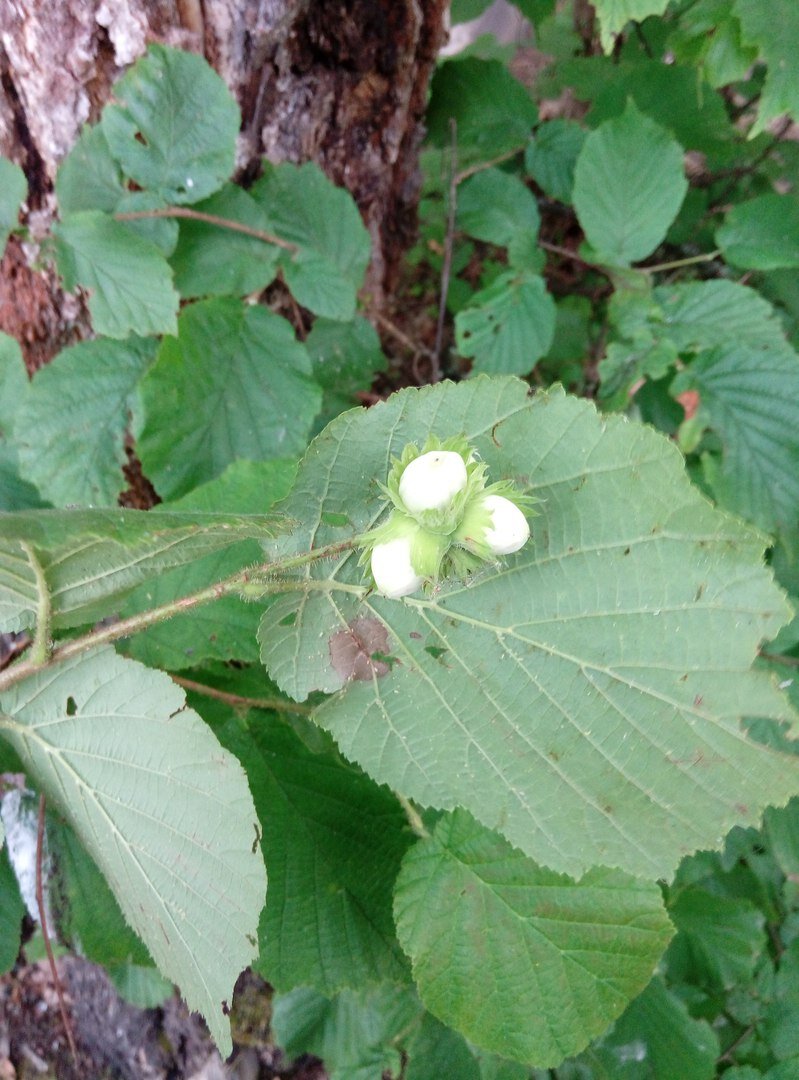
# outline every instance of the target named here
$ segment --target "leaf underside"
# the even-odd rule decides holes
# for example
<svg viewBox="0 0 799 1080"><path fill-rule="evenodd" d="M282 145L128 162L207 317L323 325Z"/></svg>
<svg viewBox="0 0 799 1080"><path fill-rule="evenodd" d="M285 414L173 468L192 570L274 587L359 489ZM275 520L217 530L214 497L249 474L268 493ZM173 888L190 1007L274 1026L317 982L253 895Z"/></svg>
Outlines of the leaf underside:
<svg viewBox="0 0 799 1080"><path fill-rule="evenodd" d="M301 701L313 690L341 691L318 708L315 718L334 736L344 754L378 780L425 804L446 809L461 805L541 864L577 876L591 865L615 866L641 876L667 876L685 852L718 844L732 825L755 822L765 802L783 803L799 787L799 763L747 739L740 726L741 715L789 719L792 710L767 674L749 670L759 642L772 636L789 615L784 599L762 562L763 536L712 507L688 482L678 450L656 433L618 417L600 418L592 406L556 391L529 397L527 385L513 379L482 379L399 394L366 413L345 413L313 443L283 510L302 524L290 540L277 541L276 550L326 544L373 525L384 511L376 482L408 442L464 433L486 462L492 479L512 478L543 501L526 548L467 584L455 583L399 602L372 595L363 601L345 588L364 579L354 555L308 569L312 589L276 600L265 613L259 632L263 660L280 688ZM373 664L364 681L346 681L331 659L331 640L356 622L385 627L391 663Z"/></svg>

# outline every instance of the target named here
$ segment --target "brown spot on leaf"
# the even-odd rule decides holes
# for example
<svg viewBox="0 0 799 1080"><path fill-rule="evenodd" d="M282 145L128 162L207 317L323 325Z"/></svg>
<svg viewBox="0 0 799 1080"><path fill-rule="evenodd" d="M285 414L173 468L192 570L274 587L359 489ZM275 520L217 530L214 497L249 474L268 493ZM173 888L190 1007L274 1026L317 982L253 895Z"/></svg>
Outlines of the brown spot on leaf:
<svg viewBox="0 0 799 1080"><path fill-rule="evenodd" d="M331 661L336 672L346 680L368 681L375 677L382 677L390 672L390 665L378 657L378 654L386 655L388 651L388 633L386 627L376 618L359 618L352 621L347 628L336 633L329 639L329 646Z"/></svg>
<svg viewBox="0 0 799 1080"><path fill-rule="evenodd" d="M698 391L694 390L687 390L682 393L678 394L676 399L682 406L685 412L685 419L690 420L696 413L699 407L700 401L700 395Z"/></svg>

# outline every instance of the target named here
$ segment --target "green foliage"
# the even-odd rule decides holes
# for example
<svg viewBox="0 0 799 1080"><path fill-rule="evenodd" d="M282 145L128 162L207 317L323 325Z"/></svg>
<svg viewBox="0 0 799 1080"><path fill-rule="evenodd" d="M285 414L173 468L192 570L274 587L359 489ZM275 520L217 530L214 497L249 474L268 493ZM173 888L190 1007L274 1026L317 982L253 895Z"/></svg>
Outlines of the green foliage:
<svg viewBox="0 0 799 1080"><path fill-rule="evenodd" d="M58 268L69 290L80 286L89 290L89 308L95 330L113 338L126 338L132 331L142 334L175 333L178 296L172 285L172 275L163 255L153 243L138 236L123 224L101 212L92 210L70 214L55 230Z"/></svg>
<svg viewBox="0 0 799 1080"><path fill-rule="evenodd" d="M126 73L114 89L115 102L104 109L101 129L111 154L118 161L123 173L140 188L154 194L164 203L195 203L216 191L232 173L235 162L235 146L239 123L238 109L223 81L199 56L154 45L145 57Z"/></svg>
<svg viewBox="0 0 799 1080"><path fill-rule="evenodd" d="M201 718L184 707L184 693L164 674L149 670L106 649L64 662L14 688L0 697L0 729L71 825L106 878L127 920L144 942L163 973L179 984L190 1007L201 1010L221 1050L230 1050L230 1037L222 1005L240 971L256 953L257 913L263 903L266 881L260 850L251 842L259 827L242 769L233 756L225 753Z"/></svg>
<svg viewBox="0 0 799 1080"><path fill-rule="evenodd" d="M624 29L625 25L631 20L641 21L649 16L662 14L666 9L668 0L597 0L595 7L601 26L601 43L607 52L613 44L614 36Z"/></svg>
<svg viewBox="0 0 799 1080"><path fill-rule="evenodd" d="M587 137L575 165L573 197L575 209L588 241L599 255L613 266L624 267L649 255L664 238L685 196L687 184L683 174L683 150L669 135L630 104L622 116L605 122Z"/></svg>
<svg viewBox="0 0 799 1080"><path fill-rule="evenodd" d="M227 1013L237 973L249 962L278 988L274 1030L288 1053L318 1052L335 1080L390 1075L408 1080L794 1080L799 1066L799 763L794 738L799 632L783 591L799 599L799 297L791 274L799 263L799 156L785 126L799 118L797 17L789 0L596 0L594 23L581 5L518 0L550 65L539 74L491 42L435 68L428 109L421 239L381 313L364 290L371 241L354 201L314 164L264 163L256 180L233 181L239 114L230 92L200 57L156 45L123 75L97 124L85 128L56 175L58 223L40 247L70 289L84 289L95 337L64 349L29 381L17 343L0 337L0 626L14 658L0 676L2 767L46 795L58 936L104 964L124 996L155 1006L174 980L228 1050ZM525 547L479 572L393 600L374 594L360 553L381 519L391 460L429 437L468 439L494 480L540 499ZM7 862L0 863L2 965L18 952L21 902ZM25 190L21 170L0 161L0 239L15 230ZM167 503L146 513L115 506L148 490L137 469ZM367 410L354 407L441 374L455 381L406 390ZM486 7L463 0L461 19Z"/></svg>
<svg viewBox="0 0 799 1080"><path fill-rule="evenodd" d="M188 306L180 316L177 337L164 339L154 364L141 381L142 420L138 426L137 444L142 463L163 498L175 498L216 477L237 458L264 460L296 454L304 447L321 399L321 390L311 377L311 360L286 321L261 307L243 304L231 298L219 298Z"/></svg>
<svg viewBox="0 0 799 1080"><path fill-rule="evenodd" d="M388 455L454 428L464 432L494 473L521 477L546 507L546 525L516 557L470 584L403 605L346 591L363 577L354 556L305 572L323 583L310 592L278 599L266 610L259 633L263 660L279 686L298 701L314 690L343 691L320 706L315 715L348 756L372 775L428 805L463 808L550 868L580 875L591 864L615 865L637 875L667 875L684 852L711 842L723 821L726 828L757 811L765 786L776 801L784 801L797 783L793 758L778 764L764 748L740 741L737 717L742 713L780 718L790 713L767 679L748 672L758 639L772 635L785 617L781 597L758 566L761 539L736 521L714 513L685 478L678 452L653 432L599 419L590 406L555 392L529 399L524 384L512 379L477 380L394 397L366 414L346 413L327 429L300 466L296 488L283 509L300 524L274 551L331 543L372 524L381 505L379 490L365 491L363 477L386 474ZM391 633L379 650L397 659L379 678L353 681L335 660L332 635L367 619ZM615 732L612 744L593 736L598 717ZM349 521L326 523L343 504L348 507ZM705 763L701 773L684 767L698 753Z"/></svg>
<svg viewBox="0 0 799 1080"><path fill-rule="evenodd" d="M734 0L733 10L740 21L742 42L757 48L760 57L767 65L767 73L760 100L757 119L751 131L752 137L765 129L768 123L786 113L795 116L799 111L799 88L796 81L796 58L799 51L799 9L789 0L774 0L765 6L757 0Z"/></svg>
<svg viewBox="0 0 799 1080"><path fill-rule="evenodd" d="M26 909L20 894L16 877L10 863L7 847L1 847L0 852L0 973L6 973L16 961L21 942L21 922ZM3 828L0 822L0 844L3 839Z"/></svg>
<svg viewBox="0 0 799 1080"><path fill-rule="evenodd" d="M733 207L716 233L716 239L726 258L734 266L763 270L799 267L799 208L794 197L768 194Z"/></svg>
<svg viewBox="0 0 799 1080"><path fill-rule="evenodd" d="M430 1011L480 1045L524 1062L553 1066L584 1045L587 1038L602 1032L646 982L671 933L657 885L644 885L616 871L592 870L577 882L540 867L461 810L440 820L432 836L418 842L405 858L397 884L395 906L399 939L411 959L420 997ZM482 923L480 947L472 935Z"/></svg>
<svg viewBox="0 0 799 1080"><path fill-rule="evenodd" d="M21 474L36 486L41 496L56 506L83 505L112 505L126 485L121 468L127 461L124 444L133 395L139 380L153 358L156 344L150 339L130 338L125 341L100 340L85 342L63 351L38 373L30 388L20 387L14 419L15 440L19 453Z"/></svg>

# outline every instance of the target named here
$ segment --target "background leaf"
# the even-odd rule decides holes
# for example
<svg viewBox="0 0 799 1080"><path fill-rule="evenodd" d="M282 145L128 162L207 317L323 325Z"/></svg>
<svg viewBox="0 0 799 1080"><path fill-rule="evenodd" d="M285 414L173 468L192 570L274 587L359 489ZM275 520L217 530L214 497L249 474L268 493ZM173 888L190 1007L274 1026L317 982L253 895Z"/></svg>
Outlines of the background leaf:
<svg viewBox="0 0 799 1080"><path fill-rule="evenodd" d="M225 83L200 55L152 44L146 56L133 65L114 87L115 104L107 105L102 114L102 129L111 152L126 175L140 187L156 194L166 203L192 203L205 198L220 187L233 171L235 164L235 148L240 120L238 108Z"/></svg>
<svg viewBox="0 0 799 1080"><path fill-rule="evenodd" d="M156 246L100 211L83 211L68 215L53 230L55 236L58 268L69 291L81 286L89 292L88 304L95 332L114 338L126 338L130 333L145 334L176 333L176 316L179 298L173 287L170 268Z"/></svg>
<svg viewBox="0 0 799 1080"><path fill-rule="evenodd" d="M35 484L42 496L55 505L97 506L114 505L119 493L128 485L121 468L127 462L124 441L130 418L130 403L137 382L155 355L156 342L131 338L123 342L103 340L83 342L65 350L37 372L29 391L20 402L15 418L14 431L24 477Z"/></svg>
<svg viewBox="0 0 799 1080"><path fill-rule="evenodd" d="M0 877L0 974L4 974L12 968L18 956L21 940L22 919L25 913L25 905L22 899L14 872L10 863L7 846L3 845L3 827L0 821Z"/></svg>
<svg viewBox="0 0 799 1080"><path fill-rule="evenodd" d="M741 715L791 717L791 709L765 673L749 671L759 640L771 637L789 614L762 561L763 538L710 506L687 481L678 449L652 430L611 417L600 420L592 406L554 391L529 398L526 383L497 377L400 393L367 412L343 414L318 438L300 468L292 496L280 507L302 524L275 549L301 550L345 538L373 525L384 508L376 485L408 442L463 433L484 458L492 478L512 477L544 501L529 544L506 563L468 583L398 602L372 595L363 602L346 587L364 580L354 555L308 571L315 588L270 604L259 631L264 662L279 686L300 701L312 690L342 691L315 712L345 754L374 777L426 805L465 808L541 864L577 876L589 865L613 865L642 876L666 876L685 852L714 844L732 824L757 820L764 801L783 802L798 789L799 763L745 739L739 724ZM388 634L389 672L347 682L331 661L330 639L358 619L372 620Z"/></svg>
<svg viewBox="0 0 799 1080"><path fill-rule="evenodd" d="M112 154L102 127L98 125L85 125L71 149L58 168L55 187L60 211L62 215L83 211L101 210L110 213L115 211L126 190L120 167Z"/></svg>
<svg viewBox="0 0 799 1080"><path fill-rule="evenodd" d="M321 414L314 425L320 430L341 412L358 404L357 393L369 391L376 374L386 370L387 362L377 332L367 318L358 317L348 322L317 318L304 343L311 358L314 380L324 389Z"/></svg>
<svg viewBox="0 0 799 1080"><path fill-rule="evenodd" d="M799 54L799 10L792 0L772 0L767 6L756 0L734 0L734 11L740 21L743 42L757 46L768 66L766 79L760 99L757 119L750 133L751 137L766 129L768 123L786 113L794 117L799 116L799 66L796 59Z"/></svg>
<svg viewBox="0 0 799 1080"><path fill-rule="evenodd" d="M621 32L628 21L633 20L639 22L652 15L659 15L664 12L668 4L668 0L596 0L594 5L601 24L601 42L604 50L608 52L612 49L614 36Z"/></svg>
<svg viewBox="0 0 799 1080"><path fill-rule="evenodd" d="M525 169L547 195L562 202L571 203L575 165L586 137L585 131L573 120L555 119L540 125L525 149Z"/></svg>
<svg viewBox="0 0 799 1080"><path fill-rule="evenodd" d="M612 265L625 266L645 258L662 242L684 199L688 186L683 171L683 150L665 130L645 116L630 102L622 116L606 121L588 135L576 163L573 193L574 206L588 241L595 250Z"/></svg>
<svg viewBox="0 0 799 1080"><path fill-rule="evenodd" d="M716 240L726 259L735 266L761 270L799 267L799 207L793 195L780 195L772 193L736 205L727 214L724 222L716 232Z"/></svg>
<svg viewBox="0 0 799 1080"><path fill-rule="evenodd" d="M647 982L672 932L657 885L637 882L617 872L594 868L579 883L543 869L464 812L457 811L439 822L432 837L416 844L406 857L397 884L395 908L399 938L411 958L421 1000L432 1013L479 1045L533 1066L555 1066L600 1034Z"/></svg>
<svg viewBox="0 0 799 1080"><path fill-rule="evenodd" d="M171 259L176 285L181 295L188 298L215 295L246 295L263 289L273 281L278 267L279 247L244 233L198 220L185 219L180 222L179 239ZM235 222L254 230L269 231L270 224L265 211L248 192L233 184L227 184L219 191L194 207L197 211Z"/></svg>
<svg viewBox="0 0 799 1080"><path fill-rule="evenodd" d="M506 246L521 232L537 237L540 224L540 218L534 196L518 177L494 168L481 171L462 184L458 191L457 210L457 226L469 235L489 243Z"/></svg>
<svg viewBox="0 0 799 1080"><path fill-rule="evenodd" d="M135 585L158 576L168 570L245 540L261 539L273 530L276 520L266 516L226 514L147 512L132 510L89 510L81 511L49 511L0 515L0 617L4 630L18 630L33 625L39 591L29 553L34 552L50 591L53 619L55 626L75 626L108 616L109 599L122 597Z"/></svg>
<svg viewBox="0 0 799 1080"><path fill-rule="evenodd" d="M538 120L538 111L529 93L501 62L467 57L450 60L438 66L433 76L427 115L427 126L431 141L438 146L447 147L451 145L450 119L454 119L457 126L458 163L479 160L488 160L527 143L532 128Z"/></svg>
<svg viewBox="0 0 799 1080"><path fill-rule="evenodd" d="M718 1036L706 1021L693 1019L683 1001L667 990L661 978L656 977L628 1008L610 1031L580 1060L596 1080L648 1080L655 1077L659 1080L714 1080L720 1050ZM725 1070L725 1078L733 1074L734 1070Z"/></svg>
<svg viewBox="0 0 799 1080"><path fill-rule="evenodd" d="M316 164L308 163L298 166L286 162L278 165L267 164L263 175L249 192L266 214L271 231L299 248L296 254L280 253L280 262L287 284L297 301L318 315L341 320L353 319L357 295L362 283L371 252L370 238L353 198L347 191L334 185Z"/></svg>
<svg viewBox="0 0 799 1080"><path fill-rule="evenodd" d="M209 660L258 662L256 634L262 608L259 604L244 601L239 596L227 596L148 627L130 639L126 652L143 663L173 671L196 667ZM169 505L170 510L244 514L255 506L263 513L289 492L296 472L296 463L288 460L253 462L239 460L230 465L222 475ZM254 538L239 542L153 576L127 596L119 613L124 617L151 609L225 578L243 567L263 561L263 550Z"/></svg>
<svg viewBox="0 0 799 1080"><path fill-rule="evenodd" d="M489 287L473 295L470 305L457 313L455 323L457 348L461 355L474 358L474 372L513 374L527 374L549 349L554 335L556 311L555 305L542 277L528 271L502 273Z"/></svg>
<svg viewBox="0 0 799 1080"><path fill-rule="evenodd" d="M330 997L343 988L362 989L369 983L409 981L408 965L396 939L392 914L392 890L402 857L412 839L397 799L337 755L331 741L324 752L313 753L290 727L272 715L252 712L245 731L239 721L231 721L219 733L223 741L246 765L250 784L263 826L262 847L270 873L270 892L260 927L261 957L256 968L280 991L306 984Z"/></svg>
<svg viewBox="0 0 799 1080"><path fill-rule="evenodd" d="M184 694L167 676L115 655L112 649L102 649L45 670L12 688L0 698L0 731L20 755L32 777L62 811L107 879L128 921L148 947L160 970L178 984L190 1008L201 1010L224 1057L231 1051L231 1039L223 1002L231 999L234 980L257 952L256 928L267 885L262 858L253 840L259 827L243 770L196 714L184 707Z"/></svg>
<svg viewBox="0 0 799 1080"><path fill-rule="evenodd" d="M393 1040L422 1014L422 1008L413 993L389 985L360 992L344 991L331 1001L310 988L301 988L277 997L274 1003L272 1023L276 1038L289 1056L310 1052L322 1057L327 1064L331 1080L374 1080L387 1070L398 1071L401 1066L400 1052Z"/></svg>
<svg viewBox="0 0 799 1080"><path fill-rule="evenodd" d="M782 350L748 347L724 346L704 352L673 381L672 394L695 388L699 392L702 412L722 442L722 458L706 457L705 462L707 475L714 493L722 505L769 530L793 530L799 520L799 357L787 346Z"/></svg>
<svg viewBox="0 0 799 1080"><path fill-rule="evenodd" d="M193 304L181 313L177 338L164 340L154 363L141 382L142 414L138 422L137 450L146 473L163 498L174 498L217 476L236 458L262 460L299 453L306 445L310 427L321 403L321 390L311 378L311 366L307 351L296 339L288 322L262 307L246 306L230 297Z"/></svg>

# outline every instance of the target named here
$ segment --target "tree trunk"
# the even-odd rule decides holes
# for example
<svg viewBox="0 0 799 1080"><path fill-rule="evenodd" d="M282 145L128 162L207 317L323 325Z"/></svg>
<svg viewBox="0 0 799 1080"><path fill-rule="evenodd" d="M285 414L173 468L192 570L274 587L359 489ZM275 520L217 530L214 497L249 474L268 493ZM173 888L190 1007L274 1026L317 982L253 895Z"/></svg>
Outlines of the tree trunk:
<svg viewBox="0 0 799 1080"><path fill-rule="evenodd" d="M418 151L428 80L443 37L447 0L68 0L4 0L0 7L0 153L21 164L29 181L29 222L34 229L50 222L54 208L52 192L56 169L86 121L96 121L118 75L154 41L202 52L227 82L241 106L240 176L254 176L262 154L274 161L316 161L335 182L348 188L357 201L373 240L373 255L364 289L369 303L378 308L395 283L399 260L414 236L418 195ZM31 272L22 245L12 240L0 273L0 327L22 340L31 367L37 366L70 340L85 333L85 319L74 302L66 305L54 279Z"/></svg>

